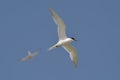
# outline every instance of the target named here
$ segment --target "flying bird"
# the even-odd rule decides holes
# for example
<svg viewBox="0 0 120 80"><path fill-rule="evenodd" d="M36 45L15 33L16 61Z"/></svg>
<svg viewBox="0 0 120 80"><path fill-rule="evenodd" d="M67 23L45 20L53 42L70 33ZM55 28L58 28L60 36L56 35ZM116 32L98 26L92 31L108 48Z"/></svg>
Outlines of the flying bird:
<svg viewBox="0 0 120 80"><path fill-rule="evenodd" d="M59 40L56 44L49 48L49 50L51 50L61 46L62 47L69 53L70 57L70 58L74 64L75 67L77 67L78 63L78 59L76 50L71 44L71 42L76 41L76 39L72 37L68 38L66 35L66 27L63 20L61 19L53 9L49 8L49 10L55 23L57 24L58 28L58 34Z"/></svg>
<svg viewBox="0 0 120 80"><path fill-rule="evenodd" d="M25 61L30 60L34 57L38 55L40 51L39 50L32 53L29 51L28 50L28 55L20 59L20 62L24 62Z"/></svg>

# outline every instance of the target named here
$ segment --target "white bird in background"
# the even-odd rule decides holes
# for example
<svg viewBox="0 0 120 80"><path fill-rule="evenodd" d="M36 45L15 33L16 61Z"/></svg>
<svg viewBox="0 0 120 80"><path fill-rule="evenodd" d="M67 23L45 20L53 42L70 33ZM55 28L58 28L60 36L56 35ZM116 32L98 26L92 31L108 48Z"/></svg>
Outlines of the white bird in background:
<svg viewBox="0 0 120 80"><path fill-rule="evenodd" d="M30 60L34 57L38 55L40 51L38 51L40 50L36 51L32 53L29 51L28 50L28 55L24 57L21 59L19 60L22 62L29 60Z"/></svg>
<svg viewBox="0 0 120 80"><path fill-rule="evenodd" d="M65 25L62 19L58 16L56 12L50 8L49 9L49 10L53 18L53 19L58 26L58 33L59 41L53 46L48 49L51 50L61 46L69 53L70 57L73 62L75 66L76 68L78 64L78 59L77 55L76 50L70 43L73 41L76 41L75 38L71 37L72 38L68 38L66 35Z"/></svg>

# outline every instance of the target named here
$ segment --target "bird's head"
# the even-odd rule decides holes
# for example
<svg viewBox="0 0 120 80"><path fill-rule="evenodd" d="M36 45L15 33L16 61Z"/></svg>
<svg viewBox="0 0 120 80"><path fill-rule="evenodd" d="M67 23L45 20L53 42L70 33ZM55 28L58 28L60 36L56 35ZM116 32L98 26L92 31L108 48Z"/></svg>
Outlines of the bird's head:
<svg viewBox="0 0 120 80"><path fill-rule="evenodd" d="M75 38L71 37L70 37L73 41L77 41Z"/></svg>

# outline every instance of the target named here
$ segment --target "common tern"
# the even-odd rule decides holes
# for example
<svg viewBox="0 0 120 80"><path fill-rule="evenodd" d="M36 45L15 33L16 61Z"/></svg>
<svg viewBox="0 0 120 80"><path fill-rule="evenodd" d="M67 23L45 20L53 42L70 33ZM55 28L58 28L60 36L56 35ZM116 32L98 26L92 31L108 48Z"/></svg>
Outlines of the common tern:
<svg viewBox="0 0 120 80"><path fill-rule="evenodd" d="M28 50L28 55L20 59L20 62L24 62L25 61L30 60L34 57L38 55L40 51L36 51L32 53L29 51Z"/></svg>
<svg viewBox="0 0 120 80"><path fill-rule="evenodd" d="M61 19L53 9L49 8L49 10L55 23L57 24L58 28L58 34L59 40L56 44L49 48L49 50L51 50L61 46L62 47L69 53L70 57L70 58L74 64L75 67L77 67L78 63L78 59L76 50L71 44L71 42L76 41L75 38L71 37L69 39L66 35L66 29L65 31L66 27L63 20Z"/></svg>

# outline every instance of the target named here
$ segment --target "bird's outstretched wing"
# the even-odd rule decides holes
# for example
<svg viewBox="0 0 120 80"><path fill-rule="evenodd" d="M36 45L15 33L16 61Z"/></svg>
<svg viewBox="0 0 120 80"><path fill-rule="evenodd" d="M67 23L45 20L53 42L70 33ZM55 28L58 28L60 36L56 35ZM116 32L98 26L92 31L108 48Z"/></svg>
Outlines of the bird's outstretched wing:
<svg viewBox="0 0 120 80"><path fill-rule="evenodd" d="M78 59L76 49L70 44L66 44L62 47L70 54L70 57L73 62L75 66L76 68L78 64Z"/></svg>
<svg viewBox="0 0 120 80"><path fill-rule="evenodd" d="M32 54L33 57L37 56L40 52L40 50L38 50L33 53Z"/></svg>
<svg viewBox="0 0 120 80"><path fill-rule="evenodd" d="M62 40L66 38L66 32L65 25L63 21L57 14L53 9L49 8L49 10L53 18L53 19L58 26L58 34L59 40Z"/></svg>
<svg viewBox="0 0 120 80"><path fill-rule="evenodd" d="M29 60L29 56L28 55L24 57L19 60L21 62L23 62Z"/></svg>

